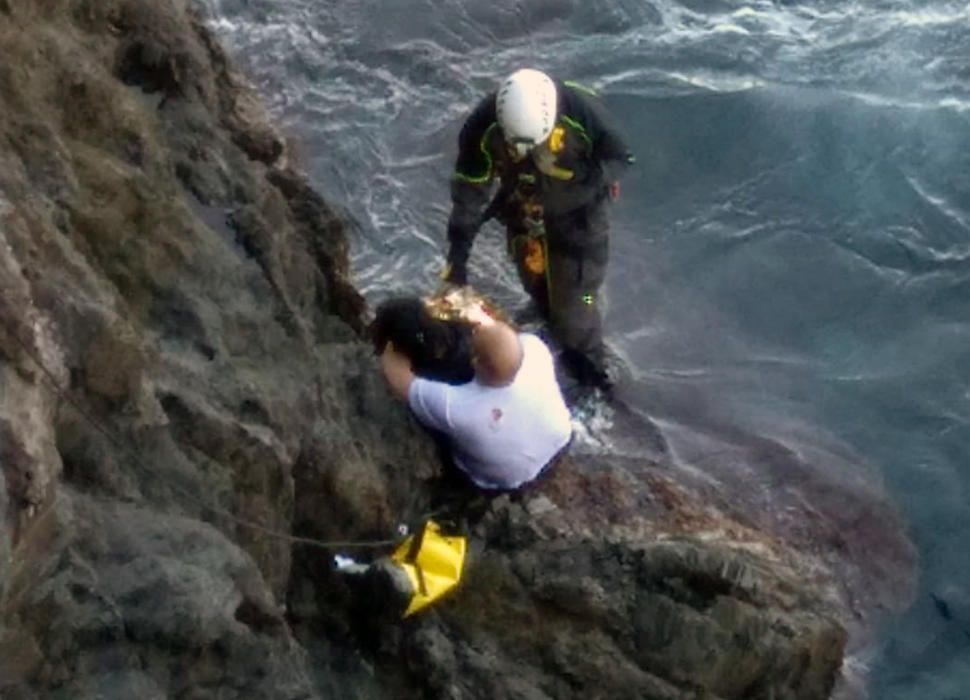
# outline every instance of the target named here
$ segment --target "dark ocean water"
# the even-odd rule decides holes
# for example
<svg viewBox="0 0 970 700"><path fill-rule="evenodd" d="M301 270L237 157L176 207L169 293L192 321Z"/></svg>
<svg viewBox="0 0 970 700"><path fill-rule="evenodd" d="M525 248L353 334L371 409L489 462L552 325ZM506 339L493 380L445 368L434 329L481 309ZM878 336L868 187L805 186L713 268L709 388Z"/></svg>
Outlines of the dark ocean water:
<svg viewBox="0 0 970 700"><path fill-rule="evenodd" d="M970 699L970 273L970 4L964 2L848 1L566 0L344 0L201 0L215 27L261 90L320 188L355 218L355 280L371 301L397 291L424 292L433 287L442 259L448 183L457 131L468 108L504 74L530 64L599 88L639 157L613 213L613 251L607 289L609 340L634 368L637 405L656 419L684 460L703 459L713 426L733 426L821 457L819 469L864 468L881 478L908 522L922 562L918 598L909 612L885 626L877 647L853 662L868 668L871 698L898 700ZM472 281L512 307L522 301L495 228L480 235L473 258Z"/></svg>

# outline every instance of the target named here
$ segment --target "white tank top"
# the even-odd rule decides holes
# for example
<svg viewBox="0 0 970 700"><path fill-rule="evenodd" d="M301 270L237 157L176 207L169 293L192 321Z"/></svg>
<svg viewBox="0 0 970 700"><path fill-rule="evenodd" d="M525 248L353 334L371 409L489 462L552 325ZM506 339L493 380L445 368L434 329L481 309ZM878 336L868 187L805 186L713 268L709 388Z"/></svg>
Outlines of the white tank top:
<svg viewBox="0 0 970 700"><path fill-rule="evenodd" d="M541 470L569 441L571 434L570 415L556 380L552 354L537 336L522 333L519 337L523 352L523 361L512 383L502 387L491 387L474 381L458 386L418 378L413 381L409 390L409 404L421 422L446 434L451 440L456 463L480 486L488 488L514 489L536 477Z"/></svg>

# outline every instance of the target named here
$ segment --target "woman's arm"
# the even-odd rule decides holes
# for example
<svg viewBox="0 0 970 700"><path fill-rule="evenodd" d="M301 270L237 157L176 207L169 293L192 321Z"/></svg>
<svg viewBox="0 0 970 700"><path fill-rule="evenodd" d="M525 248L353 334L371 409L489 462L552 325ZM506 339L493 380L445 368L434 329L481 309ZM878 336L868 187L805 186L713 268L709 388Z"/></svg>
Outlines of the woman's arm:
<svg viewBox="0 0 970 700"><path fill-rule="evenodd" d="M409 358L395 349L392 342L388 342L380 358L381 368L393 394L403 400L407 401L410 387L415 378Z"/></svg>

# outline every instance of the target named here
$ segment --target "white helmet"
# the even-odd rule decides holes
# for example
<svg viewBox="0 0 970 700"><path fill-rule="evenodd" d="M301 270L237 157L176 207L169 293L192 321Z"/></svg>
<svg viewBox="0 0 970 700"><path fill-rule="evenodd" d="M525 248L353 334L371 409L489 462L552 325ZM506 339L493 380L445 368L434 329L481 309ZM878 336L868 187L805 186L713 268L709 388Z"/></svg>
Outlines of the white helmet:
<svg viewBox="0 0 970 700"><path fill-rule="evenodd" d="M557 91L554 83L550 77L544 73L533 69L520 69L508 77L498 89L496 100L497 119L507 141L516 148L520 156L524 156L534 147L547 139L555 126L557 114Z"/></svg>

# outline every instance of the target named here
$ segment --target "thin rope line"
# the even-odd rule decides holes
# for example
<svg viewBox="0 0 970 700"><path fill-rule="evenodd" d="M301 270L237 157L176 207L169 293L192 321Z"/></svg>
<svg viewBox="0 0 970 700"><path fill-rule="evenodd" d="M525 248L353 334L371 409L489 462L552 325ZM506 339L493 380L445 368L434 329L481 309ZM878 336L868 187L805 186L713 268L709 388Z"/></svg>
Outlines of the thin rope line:
<svg viewBox="0 0 970 700"><path fill-rule="evenodd" d="M168 485L184 497L212 514L223 516L236 524L275 538L293 543L326 549L345 548L376 548L397 544L405 538L400 537L381 540L339 541L324 541L313 538L294 535L267 527L240 517L229 511L202 501L185 488L169 481ZM69 404L93 427L117 447L127 453L144 473L163 482L162 477L146 466L134 449L126 445L86 410L77 399L59 384L57 378L38 355L20 336L18 330L9 319L0 317L0 321L12 337L49 381L57 397Z"/></svg>

